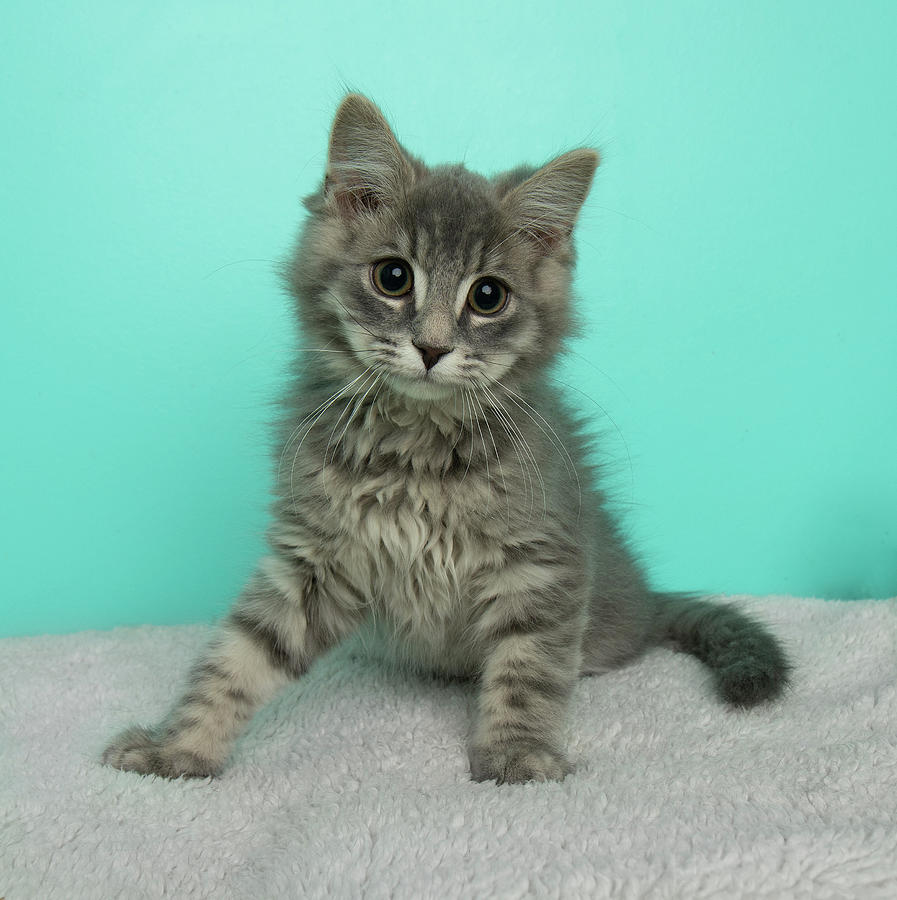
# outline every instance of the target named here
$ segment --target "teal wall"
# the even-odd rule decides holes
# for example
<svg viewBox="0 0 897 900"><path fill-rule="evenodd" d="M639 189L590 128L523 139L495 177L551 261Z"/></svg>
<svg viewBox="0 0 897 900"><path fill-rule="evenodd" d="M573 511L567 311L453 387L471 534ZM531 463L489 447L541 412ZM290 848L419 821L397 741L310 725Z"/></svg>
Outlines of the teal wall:
<svg viewBox="0 0 897 900"><path fill-rule="evenodd" d="M321 178L328 123L345 84L380 101L404 142L431 162L458 160L489 172L585 143L602 148L603 163L581 224L579 285L590 330L563 374L576 400L609 412L607 450L618 465L619 501L659 585L727 591L847 597L897 595L897 65L894 61L897 7L891 2L539 2L394 3L60 2L5 0L0 65L0 423L0 634L211 620L239 590L263 544L269 476L265 425L290 346L286 306L272 271L301 221L300 199Z"/></svg>

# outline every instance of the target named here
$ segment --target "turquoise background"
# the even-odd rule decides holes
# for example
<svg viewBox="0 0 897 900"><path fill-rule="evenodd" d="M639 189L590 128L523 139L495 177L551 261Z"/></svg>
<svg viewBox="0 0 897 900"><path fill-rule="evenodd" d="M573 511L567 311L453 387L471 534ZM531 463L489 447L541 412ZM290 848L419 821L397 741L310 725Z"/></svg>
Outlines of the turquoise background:
<svg viewBox="0 0 897 900"><path fill-rule="evenodd" d="M430 162L458 160L487 173L587 143L601 148L604 160L581 223L579 285L589 329L562 375L577 402L604 407L620 505L659 586L852 598L897 594L897 290L897 7L892 3L750 2L427 3L17 2L4 3L0 90L0 374L1 634L59 632L127 623L207 621L226 609L262 549L269 485L266 425L291 345L287 307L272 270L293 239L302 214L299 201L322 177L329 120L346 86L365 91L382 105L403 142Z"/></svg>

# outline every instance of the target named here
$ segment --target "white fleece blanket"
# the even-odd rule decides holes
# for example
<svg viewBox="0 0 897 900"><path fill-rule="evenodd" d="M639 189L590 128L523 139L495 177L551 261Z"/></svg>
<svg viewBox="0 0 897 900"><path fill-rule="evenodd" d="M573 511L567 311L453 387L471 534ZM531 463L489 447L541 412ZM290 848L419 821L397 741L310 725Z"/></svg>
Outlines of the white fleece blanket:
<svg viewBox="0 0 897 900"><path fill-rule="evenodd" d="M897 601L829 602L790 598L740 599L783 636L796 664L793 688L782 702L746 714L728 710L713 698L707 673L693 658L659 649L619 672L581 681L575 694L568 746L577 770L562 783L501 786L469 782L465 747L471 703L470 688L402 676L360 656L351 643L319 662L310 674L257 716L222 778L173 783L103 768L97 760L107 738L131 721L153 722L165 711L209 629L201 626L132 628L0 641L0 898L306 898L730 897L897 898Z"/></svg>

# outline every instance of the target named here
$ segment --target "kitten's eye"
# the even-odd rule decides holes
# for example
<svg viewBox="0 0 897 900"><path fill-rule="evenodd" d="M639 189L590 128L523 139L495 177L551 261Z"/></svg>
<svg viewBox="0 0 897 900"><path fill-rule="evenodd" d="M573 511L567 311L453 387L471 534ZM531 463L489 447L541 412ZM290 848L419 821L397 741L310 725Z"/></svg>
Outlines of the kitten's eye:
<svg viewBox="0 0 897 900"><path fill-rule="evenodd" d="M413 284L412 271L410 265L399 259L388 259L374 264L371 271L372 283L379 292L389 297L398 297L410 292Z"/></svg>
<svg viewBox="0 0 897 900"><path fill-rule="evenodd" d="M508 296L508 290L502 283L493 278L481 278L472 285L468 294L467 302L474 311L482 315L492 315L504 309Z"/></svg>

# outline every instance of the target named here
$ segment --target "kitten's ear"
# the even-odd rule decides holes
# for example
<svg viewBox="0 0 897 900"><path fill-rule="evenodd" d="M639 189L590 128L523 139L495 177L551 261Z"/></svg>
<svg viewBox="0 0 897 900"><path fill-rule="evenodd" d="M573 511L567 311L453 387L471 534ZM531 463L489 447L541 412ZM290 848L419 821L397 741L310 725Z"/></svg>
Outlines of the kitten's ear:
<svg viewBox="0 0 897 900"><path fill-rule="evenodd" d="M402 192L403 186L414 176L411 165L378 107L361 94L349 94L342 101L335 115L330 137L327 169L324 188L325 202L347 218L374 211L382 204Z"/></svg>
<svg viewBox="0 0 897 900"><path fill-rule="evenodd" d="M502 204L512 217L519 230L527 235L543 250L548 251L571 236L579 212L588 194L599 159L598 152L584 148L563 154L538 170L508 193L502 200Z"/></svg>

